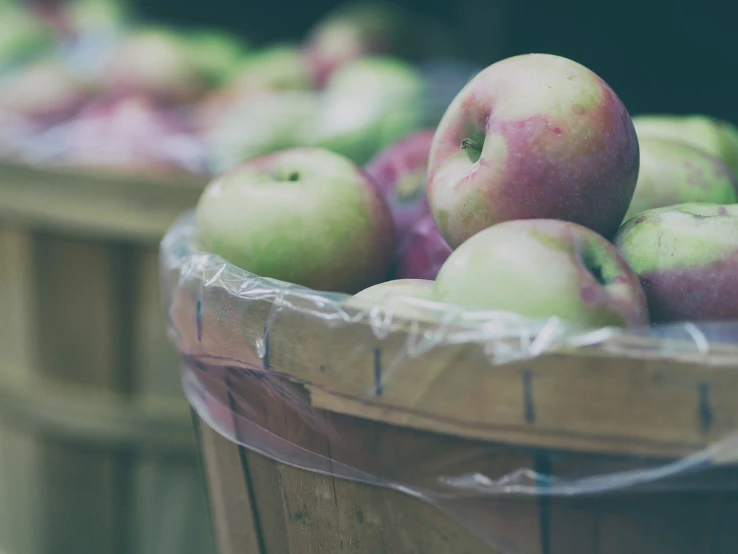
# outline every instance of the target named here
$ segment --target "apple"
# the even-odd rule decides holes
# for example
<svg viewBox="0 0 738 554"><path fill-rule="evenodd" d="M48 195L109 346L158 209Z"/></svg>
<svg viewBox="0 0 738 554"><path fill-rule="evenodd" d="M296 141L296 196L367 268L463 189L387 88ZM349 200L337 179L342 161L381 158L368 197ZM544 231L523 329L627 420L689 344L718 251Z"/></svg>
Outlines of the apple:
<svg viewBox="0 0 738 554"><path fill-rule="evenodd" d="M302 142L301 133L303 128L312 123L319 109L320 101L317 93L310 91L281 91L269 93L254 94L229 107L211 121L210 126L202 130L202 135L212 154L216 170L221 171L245 160L287 148L300 146Z"/></svg>
<svg viewBox="0 0 738 554"><path fill-rule="evenodd" d="M245 57L236 68L233 76L228 84L228 88L244 94L248 93L278 90L301 90L314 88L312 78L305 64L302 53L296 46L286 43L278 43L259 50Z"/></svg>
<svg viewBox="0 0 738 554"><path fill-rule="evenodd" d="M210 84L207 73L193 54L186 38L168 29L156 27L145 27L129 32L113 53L104 68L104 79L108 87L115 93L147 95L159 101L172 104L182 104L194 102L208 90Z"/></svg>
<svg viewBox="0 0 738 554"><path fill-rule="evenodd" d="M335 71L347 63L362 57L380 54L393 54L398 50L410 27L406 12L397 5L381 2L357 2L344 5L330 12L309 31L305 44L305 50L308 64L319 86L324 86Z"/></svg>
<svg viewBox="0 0 738 554"><path fill-rule="evenodd" d="M738 202L736 191L736 180L730 170L718 159L699 149L679 141L650 137L641 137L639 141L640 151L640 169L635 191L625 221L645 210L685 203L700 202L727 204Z"/></svg>
<svg viewBox="0 0 738 554"><path fill-rule="evenodd" d="M646 294L653 323L661 323L683 321L727 320L738 319L738 297L735 293L738 288L738 204L722 205L706 203L687 203L674 206L653 209L642 213L624 224L614 239L615 244L641 281Z"/></svg>
<svg viewBox="0 0 738 554"><path fill-rule="evenodd" d="M702 115L681 116L664 114L645 114L633 117L633 121L639 138L646 137L657 137L682 141L695 147L700 148L723 161L738 178L738 128L730 123L722 120Z"/></svg>
<svg viewBox="0 0 738 554"><path fill-rule="evenodd" d="M235 68L241 63L246 54L246 44L237 37L222 31L206 30L200 30L191 34L188 38L191 49L191 55L201 70L207 77L212 86L220 86L231 78Z"/></svg>
<svg viewBox="0 0 738 554"><path fill-rule="evenodd" d="M130 20L132 14L129 3L121 0L72 0L64 3L63 8L65 20L72 31L77 36L92 32L109 31L120 28Z"/></svg>
<svg viewBox="0 0 738 554"><path fill-rule="evenodd" d="M65 163L125 172L171 174L194 173L202 174L208 170L205 148L195 137L188 133L184 125L170 116L148 98L139 96L107 99L88 105L70 125L68 150L65 157Z"/></svg>
<svg viewBox="0 0 738 554"><path fill-rule="evenodd" d="M400 244L398 253L397 276L402 279L421 279L434 280L443 265L452 253L452 249L439 232L433 217L429 214L417 222Z"/></svg>
<svg viewBox="0 0 738 554"><path fill-rule="evenodd" d="M305 144L335 151L362 165L366 163L382 149L402 138L419 131L425 126L427 115L425 100L428 94L426 84L420 73L412 65L397 59L382 57L366 57L344 65L334 73L323 94L321 109L312 126L306 129L303 139Z"/></svg>
<svg viewBox="0 0 738 554"><path fill-rule="evenodd" d="M474 77L457 95L446 111L435 134L429 161L428 201L441 232L451 246L455 247L486 227L509 220L543 218L566 220L581 224L608 238L615 233L629 206L637 180L639 161L638 141L628 112L611 88L591 70L566 58L545 54L529 54L507 58L488 67Z"/></svg>
<svg viewBox="0 0 738 554"><path fill-rule="evenodd" d="M56 123L72 115L91 97L92 90L65 65L57 60L44 58L5 74L0 80L0 112L19 118L33 120L44 125Z"/></svg>
<svg viewBox="0 0 738 554"><path fill-rule="evenodd" d="M379 309L384 317L391 320L398 316L408 319L420 319L429 320L431 315L428 310L424 310L420 305L427 301L431 300L434 284L432 280L414 279L398 279L377 284L361 291L349 299L345 305L362 311L372 312Z"/></svg>
<svg viewBox="0 0 738 554"><path fill-rule="evenodd" d="M646 298L637 277L630 269L615 247L600 235L577 223L548 219L531 219L502 222L477 233L457 248L442 267L435 281L434 298L439 301L457 305L472 310L513 312L531 318L558 318L574 326L592 327L645 325L649 322Z"/></svg>
<svg viewBox="0 0 738 554"><path fill-rule="evenodd" d="M41 53L50 51L56 40L55 34L48 25L44 23L40 17L35 17L30 11L15 3L6 3L0 7L0 69L4 69L15 64L31 59Z"/></svg>
<svg viewBox="0 0 738 554"><path fill-rule="evenodd" d="M197 205L195 217L196 234L200 247L251 273L324 291L354 293L379 282L387 275L392 260L395 233L390 211L383 197L371 179L350 160L327 150L306 147L285 150L249 160L214 179L205 189Z"/></svg>
<svg viewBox="0 0 738 554"><path fill-rule="evenodd" d="M379 186L388 202L393 215L398 236L403 237L418 220L430 213L426 197L427 164L434 130L423 130L400 140L377 154L366 166L366 170Z"/></svg>
<svg viewBox="0 0 738 554"><path fill-rule="evenodd" d="M391 297L404 296L428 300L432 298L434 284L432 280L414 279L397 279L376 284L355 294L353 298L359 298L368 300L374 302L381 303Z"/></svg>
<svg viewBox="0 0 738 554"><path fill-rule="evenodd" d="M289 91L307 91L313 89L313 82L300 51L294 46L287 44L276 44L245 56L243 60L231 70L231 74L223 86L209 93L196 109L196 125L200 128L211 127L211 122L220 118L237 104L248 97L270 92Z"/></svg>

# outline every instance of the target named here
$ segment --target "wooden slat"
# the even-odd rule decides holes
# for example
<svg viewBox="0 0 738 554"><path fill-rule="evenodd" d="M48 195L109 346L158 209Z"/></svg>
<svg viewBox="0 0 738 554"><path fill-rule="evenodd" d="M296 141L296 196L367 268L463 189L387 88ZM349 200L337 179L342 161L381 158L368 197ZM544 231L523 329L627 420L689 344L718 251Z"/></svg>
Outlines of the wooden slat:
<svg viewBox="0 0 738 554"><path fill-rule="evenodd" d="M35 366L33 342L34 287L33 246L30 231L21 227L8 227L0 224L0 379L12 379L26 384ZM0 422L0 518L0 548L10 553L42 554L40 550L41 543L35 524L39 515L41 498L38 489L34 487L39 472L39 434L19 429L3 418Z"/></svg>
<svg viewBox="0 0 738 554"><path fill-rule="evenodd" d="M250 495L243 466L243 459L237 445L225 439L200 421L198 425L204 472L208 485L210 508L215 540L219 554L241 554L245 552L257 554L264 554L261 549L255 511Z"/></svg>
<svg viewBox="0 0 738 554"><path fill-rule="evenodd" d="M704 365L672 359L630 358L587 351L547 354L527 360L491 367L483 343L442 344L412 357L406 353L411 336L401 328L380 340L366 321L355 323L322 320L302 309L276 308L269 300L238 299L218 286L204 288L194 279L179 290L170 314L181 336L179 348L202 359L225 359L235 366L260 367L260 354L267 342L269 370L308 385L314 405L365 418L468 437L537 447L669 457L691 454L735 433L738 426L738 365L719 364L706 369Z"/></svg>
<svg viewBox="0 0 738 554"><path fill-rule="evenodd" d="M162 300L159 268L158 247L147 245L136 250L134 258L135 275L135 287L133 317L132 369L135 373L134 378L139 394L159 399L170 399L178 401L184 406L185 401L181 386L178 357L175 349L168 339L165 322L165 310Z"/></svg>
<svg viewBox="0 0 738 554"><path fill-rule="evenodd" d="M42 169L4 163L0 167L0 219L7 221L15 221L38 228L110 239L125 239L156 243L179 214L195 205L205 183L205 179L186 177L164 180L126 176L113 176L102 173L52 169Z"/></svg>

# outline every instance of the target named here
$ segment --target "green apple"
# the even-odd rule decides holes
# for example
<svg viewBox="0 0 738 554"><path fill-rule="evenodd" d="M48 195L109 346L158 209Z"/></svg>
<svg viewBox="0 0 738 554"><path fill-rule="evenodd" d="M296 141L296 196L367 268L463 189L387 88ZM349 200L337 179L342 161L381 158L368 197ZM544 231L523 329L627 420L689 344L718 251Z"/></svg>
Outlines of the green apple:
<svg viewBox="0 0 738 554"><path fill-rule="evenodd" d="M195 119L197 128L211 127L213 121L218 121L236 105L249 97L269 92L294 91L309 91L313 89L313 84L301 52L294 46L287 44L277 44L249 54L235 67L227 81L223 86L208 94L196 109Z"/></svg>
<svg viewBox="0 0 738 554"><path fill-rule="evenodd" d="M431 319L429 311L422 309L420 305L424 301L431 300L434 284L432 280L414 279L398 279L377 284L361 291L353 296L345 305L362 311L379 310L387 317L391 319L395 316L411 319Z"/></svg>
<svg viewBox="0 0 738 554"><path fill-rule="evenodd" d="M29 11L15 4L9 3L0 8L0 70L5 69L7 66L22 62L34 57L40 53L50 51L56 40L53 31L38 18L33 16Z"/></svg>
<svg viewBox="0 0 738 554"><path fill-rule="evenodd" d="M222 31L206 30L199 30L188 36L191 49L191 54L206 75L214 86L220 86L231 78L235 70L245 57L246 53L246 43L237 37Z"/></svg>
<svg viewBox="0 0 738 554"><path fill-rule="evenodd" d="M313 148L294 148L249 160L213 180L205 189L197 205L195 221L197 239L202 249L220 256L242 269L261 276L289 282L323 291L354 293L383 280L392 262L395 234L391 213L379 190L360 168L344 157L326 150Z"/></svg>
<svg viewBox="0 0 738 554"><path fill-rule="evenodd" d="M130 20L132 11L129 3L122 0L73 0L66 3L63 9L66 22L76 34L80 35L90 32L107 31L120 28Z"/></svg>
<svg viewBox="0 0 738 554"><path fill-rule="evenodd" d="M679 140L706 151L724 162L738 178L738 128L730 123L722 120L703 115L696 115L682 116L663 114L645 114L632 118L639 138L651 136Z"/></svg>
<svg viewBox="0 0 738 554"><path fill-rule="evenodd" d="M427 300L431 300L434 285L434 281L421 279L398 279L377 284L365 289L354 295L354 298L360 298L372 302L381 303L390 298L401 296Z"/></svg>
<svg viewBox="0 0 738 554"><path fill-rule="evenodd" d="M704 203L689 203L649 210L626 222L615 237L614 242L630 266L639 276L648 300L652 321L661 323L665 322L738 319L738 204L724 205Z"/></svg>
<svg viewBox="0 0 738 554"><path fill-rule="evenodd" d="M305 126L312 122L319 108L319 95L312 91L280 91L276 92L256 94L245 97L239 102L226 108L210 122L210 126L203 131L202 135L212 154L216 170L221 171L248 159L287 148L301 145L300 133Z"/></svg>
<svg viewBox="0 0 738 554"><path fill-rule="evenodd" d="M433 297L439 301L457 305L472 310L513 312L531 318L558 318L574 326L592 327L644 325L649 322L645 296L637 277L630 269L613 245L596 233L578 224L558 220L535 219L509 221L492 226L476 234L459 246L444 263L436 279Z"/></svg>
<svg viewBox="0 0 738 554"><path fill-rule="evenodd" d="M738 201L736 194L736 179L723 162L704 151L680 141L646 136L639 139L640 151L640 169L636 187L631 204L625 218L627 220L645 210L684 203L699 202L730 204Z"/></svg>
<svg viewBox="0 0 738 554"><path fill-rule="evenodd" d="M313 82L302 53L299 48L291 44L283 43L272 45L254 52L245 57L234 70L233 75L227 85L227 89L245 93L279 90L301 90L313 88Z"/></svg>
<svg viewBox="0 0 738 554"><path fill-rule="evenodd" d="M304 140L306 144L325 148L341 153L359 164L364 164L382 149L423 128L427 121L426 105L427 91L426 83L418 71L409 64L400 60L386 57L367 57L346 64L333 74L325 90L320 111L312 126L305 130Z"/></svg>

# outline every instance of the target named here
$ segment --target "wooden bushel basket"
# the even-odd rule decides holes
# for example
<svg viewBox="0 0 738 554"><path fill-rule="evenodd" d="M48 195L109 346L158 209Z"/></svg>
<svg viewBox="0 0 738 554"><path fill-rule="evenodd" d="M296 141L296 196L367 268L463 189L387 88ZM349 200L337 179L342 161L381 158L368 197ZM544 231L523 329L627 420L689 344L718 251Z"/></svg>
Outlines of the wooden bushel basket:
<svg viewBox="0 0 738 554"><path fill-rule="evenodd" d="M195 205L204 183L190 180L167 181L4 165L0 166L0 436L0 549L5 554L205 554L213 550L189 409L183 397L175 352L166 338L159 283L158 242L181 211Z"/></svg>
<svg viewBox="0 0 738 554"><path fill-rule="evenodd" d="M187 218L172 230L162 246L162 265L172 336L182 356L185 388L193 406L216 541L220 554L330 554L348 552L371 554L731 554L738 552L738 440L738 326L703 328L687 326L663 339L656 330L640 334L602 333L577 342L562 339L542 349L543 333L502 337L497 328L445 326L361 313L330 298L248 275L212 256L194 255ZM706 336L723 342L703 343Z"/></svg>

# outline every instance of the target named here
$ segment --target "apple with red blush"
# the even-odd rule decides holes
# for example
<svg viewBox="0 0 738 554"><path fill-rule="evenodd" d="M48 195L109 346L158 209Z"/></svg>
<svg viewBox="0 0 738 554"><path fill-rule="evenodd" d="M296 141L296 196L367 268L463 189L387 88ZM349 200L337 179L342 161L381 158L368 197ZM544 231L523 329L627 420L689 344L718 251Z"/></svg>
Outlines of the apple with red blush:
<svg viewBox="0 0 738 554"><path fill-rule="evenodd" d="M400 242L398 251L397 268L397 277L401 279L419 279L434 280L443 265L452 253L451 248L440 233L432 216L429 214L417 222Z"/></svg>
<svg viewBox="0 0 738 554"><path fill-rule="evenodd" d="M558 318L571 326L585 328L611 326L618 327L647 325L649 321L646 298L638 278L615 247L603 237L583 226L570 222L549 219L510 220L487 228L468 239L451 254L436 278L433 296L435 300L460 306L469 310L509 312L536 319Z"/></svg>
<svg viewBox="0 0 738 554"><path fill-rule="evenodd" d="M475 234L494 224L517 219L560 219L580 224L608 238L616 232L629 206L637 180L639 167L639 145L630 115L613 90L590 69L563 57L545 54L528 54L512 57L495 63L480 72L460 91L446 111L436 131L429 160L428 200L440 231L452 247L456 247Z"/></svg>
<svg viewBox="0 0 738 554"><path fill-rule="evenodd" d="M426 196L427 166L434 130L424 130L404 138L378 153L364 168L379 186L386 198L391 209L399 237L401 238L422 218L430 213Z"/></svg>
<svg viewBox="0 0 738 554"><path fill-rule="evenodd" d="M714 321L738 319L738 204L687 203L644 211L624 224L614 239L614 243L642 283L654 323L667 323L683 321Z"/></svg>

